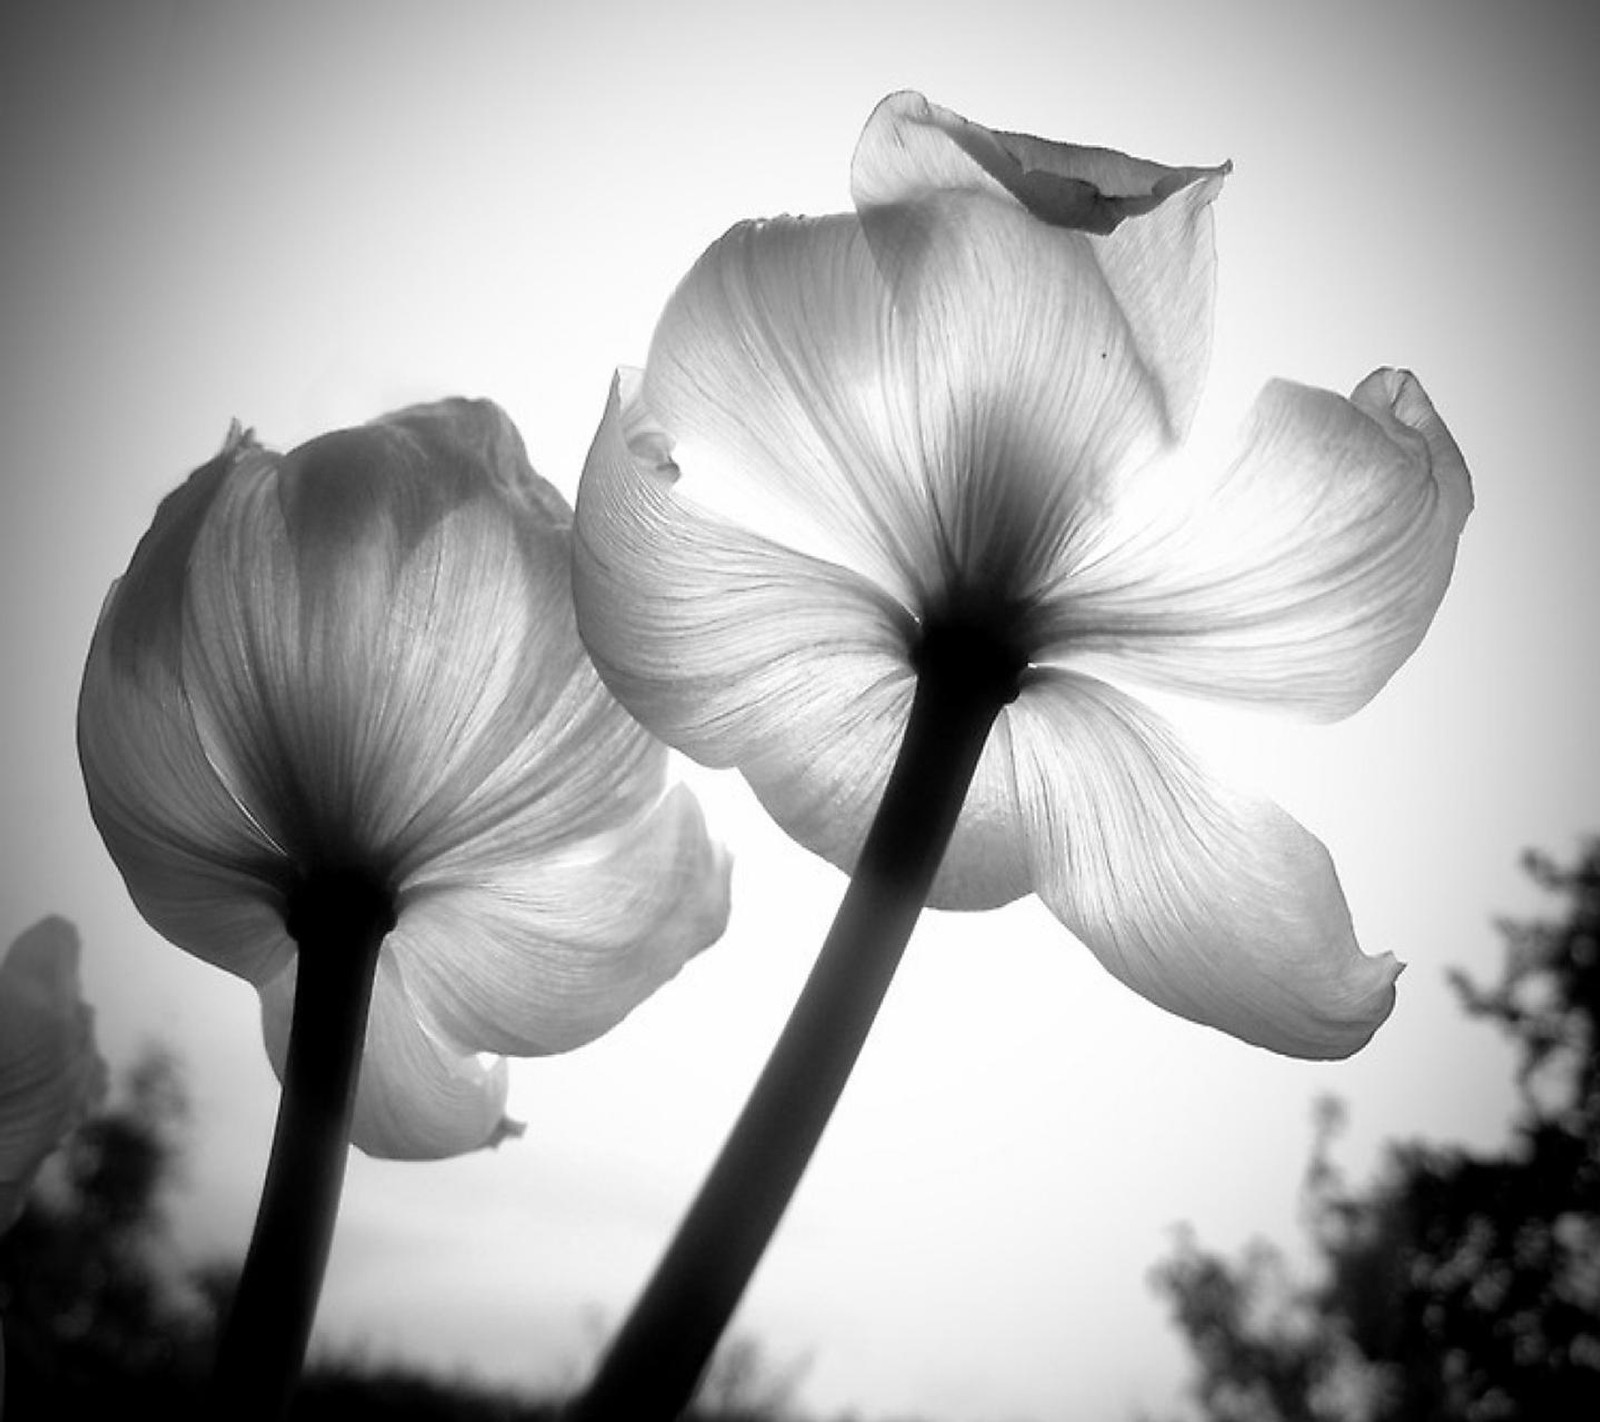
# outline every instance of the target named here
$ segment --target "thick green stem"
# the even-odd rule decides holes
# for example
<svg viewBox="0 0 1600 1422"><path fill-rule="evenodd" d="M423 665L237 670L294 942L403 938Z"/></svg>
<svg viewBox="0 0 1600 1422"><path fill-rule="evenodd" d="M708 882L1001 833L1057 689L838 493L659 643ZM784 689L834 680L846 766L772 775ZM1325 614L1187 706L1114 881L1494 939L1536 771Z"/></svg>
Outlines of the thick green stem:
<svg viewBox="0 0 1600 1422"><path fill-rule="evenodd" d="M270 1422L285 1415L303 1363L333 1235L346 1164L352 1115L379 948L393 921L388 898L361 877L338 873L311 882L296 897L288 924L298 946L297 979L279 1112L259 1211L236 1294L220 1344L212 1384L211 1415L247 1422Z"/></svg>
<svg viewBox="0 0 1600 1422"><path fill-rule="evenodd" d="M993 720L1010 695L985 679L961 675L920 675L905 737L845 897L793 1013L730 1136L661 1262L583 1395L564 1414L568 1422L666 1422L684 1410L818 1143L878 1011L943 856Z"/></svg>

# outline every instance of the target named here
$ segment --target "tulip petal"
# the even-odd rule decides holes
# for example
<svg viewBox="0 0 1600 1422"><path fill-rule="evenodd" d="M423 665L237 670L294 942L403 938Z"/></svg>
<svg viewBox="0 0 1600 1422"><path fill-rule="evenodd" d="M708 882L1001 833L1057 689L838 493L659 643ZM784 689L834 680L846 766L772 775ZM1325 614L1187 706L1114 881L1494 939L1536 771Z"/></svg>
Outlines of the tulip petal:
<svg viewBox="0 0 1600 1422"><path fill-rule="evenodd" d="M430 871L428 881L402 902L402 933L392 946L416 998L427 1010L427 1021L444 1039L481 1050L527 1056L566 1051L593 1040L611 1028L724 931L729 910L729 859L708 837L698 802L680 785L633 824L555 857L479 871L465 854Z"/></svg>
<svg viewBox="0 0 1600 1422"><path fill-rule="evenodd" d="M880 259L897 277L897 290L923 262L940 224L962 206L958 199L974 195L1024 214L1042 242L1057 242L1097 269L1131 335L1132 350L1159 392L1166 433L1181 441L1193 420L1209 360L1214 289L1214 245L1210 208L1230 167L1171 167L1106 149L1059 143L983 127L908 91L886 97L867 122L852 162L852 194Z"/></svg>
<svg viewBox="0 0 1600 1422"><path fill-rule="evenodd" d="M78 968L80 952L76 930L62 918L48 917L21 934L0 958L0 1234L20 1215L29 1188L42 1162L80 1121L104 1087L104 1065L93 1045L92 1012L81 999Z"/></svg>
<svg viewBox="0 0 1600 1422"><path fill-rule="evenodd" d="M834 714L813 725L796 726L787 753L742 767L763 806L791 837L847 873L853 872L900 748L914 690L909 677L873 707L840 701ZM985 910L1005 905L1033 890L1026 849L1026 829L1016 811L1009 744L1009 721L1002 711L983 750L952 835L926 900L930 907L966 911Z"/></svg>
<svg viewBox="0 0 1600 1422"><path fill-rule="evenodd" d="M1111 973L1143 996L1174 1013L1283 1054L1309 1058L1345 1057L1363 1045L1390 1012L1399 966L1391 955L1366 957L1354 940L1348 909L1327 852L1315 838L1272 802L1238 792L1207 772L1159 716L1111 687L1084 676L1045 670L1034 676L1010 711L1016 784L1039 895Z"/></svg>
<svg viewBox="0 0 1600 1422"><path fill-rule="evenodd" d="M740 527L679 494L678 473L650 419L635 375L619 375L588 459L578 500L573 582L580 629L607 683L644 724L671 744L710 766L739 766L773 817L801 843L846 870L852 868L897 753L911 699L913 676L906 649L915 631L906 611L863 579ZM1029 891L1004 759L987 752L932 897L940 905L987 908Z"/></svg>
<svg viewBox="0 0 1600 1422"><path fill-rule="evenodd" d="M579 629L604 680L635 716L660 737L710 766L741 764L788 739L792 727L815 719L817 695L873 696L876 688L908 671L903 649L911 634L911 619L894 601L846 569L802 554L720 517L679 492L678 470L650 425L636 377L626 372L617 379L586 464L577 507L573 583Z"/></svg>
<svg viewBox="0 0 1600 1422"><path fill-rule="evenodd" d="M277 462L264 456L229 482L197 542L190 572L186 683L207 753L233 791L296 862L382 862L397 881L443 843L502 824L513 815L523 851L535 853L634 812L660 785L661 756L608 701L586 664L570 610L567 516L556 495L532 474L509 422L487 402L445 402L477 411L478 446L426 426L427 410L320 438ZM479 446L512 466L474 466L467 457ZM603 780L612 800L591 792Z"/></svg>
<svg viewBox="0 0 1600 1422"><path fill-rule="evenodd" d="M293 948L282 927L282 887L288 883L288 862L221 782L199 742L178 684L154 663L137 676L116 676L98 633L86 670L79 708L79 751L93 818L139 912L164 937L213 964L259 985L281 971Z"/></svg>
<svg viewBox="0 0 1600 1422"><path fill-rule="evenodd" d="M1413 375L1381 369L1362 382L1349 398L1279 380L1267 386L1255 406L1236 455L1225 467L1181 481L1171 468L1153 471L1145 506L1150 516L1111 558L1065 571L1047 597L1045 660L1134 678L1163 689L1230 702L1256 704L1312 720L1337 720L1367 703L1418 646L1449 584L1460 534L1472 505L1471 484L1461 453Z"/></svg>
<svg viewBox="0 0 1600 1422"><path fill-rule="evenodd" d="M230 471L257 447L234 427L223 450L163 501L128 570L106 597L86 664L77 713L78 747L92 816L140 911L163 935L205 959L258 983L282 970L290 944L274 923L281 915L281 891L291 871L279 846L221 780L196 730L183 677L183 578L203 522Z"/></svg>
<svg viewBox="0 0 1600 1422"><path fill-rule="evenodd" d="M1005 205L975 197L942 211L913 291L891 292L869 254L859 225L846 218L740 224L708 250L676 291L656 331L641 393L688 497L778 544L857 572L918 616L939 616L959 601L1004 615L1029 606L1035 587L1104 542L1119 483L1168 444L1168 413L1144 353L1082 235L1046 228ZM926 214L902 212L913 225Z"/></svg>
<svg viewBox="0 0 1600 1422"><path fill-rule="evenodd" d="M772 540L870 577L903 602L911 602L937 549L938 533L925 497L927 461L918 442L917 373L899 364L909 354L892 331L888 294L856 219L844 217L739 224L706 251L674 293L655 331L641 395L691 496Z"/></svg>
<svg viewBox="0 0 1600 1422"><path fill-rule="evenodd" d="M397 928L379 954L351 1131L351 1143L374 1157L396 1159L440 1159L492 1145L519 1129L504 1116L509 1074L505 1060L484 1061L473 1051L459 1049L425 1028L423 1012L403 971L393 942L404 930ZM294 964L261 990L263 1028L269 1059L281 1082L284 1075L296 979Z"/></svg>

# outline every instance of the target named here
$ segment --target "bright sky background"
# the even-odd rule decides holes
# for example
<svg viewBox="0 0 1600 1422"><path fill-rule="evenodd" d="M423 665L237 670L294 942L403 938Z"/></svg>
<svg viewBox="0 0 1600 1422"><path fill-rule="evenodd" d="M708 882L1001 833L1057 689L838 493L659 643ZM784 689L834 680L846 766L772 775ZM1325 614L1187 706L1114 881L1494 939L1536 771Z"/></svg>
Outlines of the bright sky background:
<svg viewBox="0 0 1600 1422"><path fill-rule="evenodd" d="M486 394L509 408L540 471L571 497L615 364L641 362L661 303L702 248L740 217L846 209L851 148L875 101L904 86L988 124L1184 162L1236 164L1216 211L1221 274L1214 393L1236 407L1271 373L1346 390L1379 363L1416 369L1468 456L1479 500L1435 631L1375 703L1343 726L1260 738L1268 782L1334 852L1365 947L1409 960L1396 1013L1367 1050L1341 1066L1290 1063L1165 1015L1115 984L1034 900L991 915L926 917L849 1091L738 1319L781 1362L810 1358L803 1399L814 1410L956 1419L1114 1419L1175 1403L1187 1362L1146 1279L1185 1219L1214 1247L1292 1237L1315 1096L1341 1094L1353 1116L1339 1159L1361 1175L1387 1137L1497 1142L1511 1104L1506 1050L1455 1008L1446 968L1495 969L1492 916L1539 906L1516 863L1529 844L1566 854L1600 819L1596 405L1600 350L1595 7L1555 3L1204 4L943 3L217 4L76 4L6 5L0 25L0 612L6 721L0 743L0 938L58 911L82 929L86 987L114 1062L154 1037L177 1048L191 1072L197 1130L177 1223L187 1248L240 1253L248 1236L277 1100L250 989L163 943L136 915L88 818L72 741L77 683L98 606L168 488L215 451L233 415L278 449L419 397ZM756 1073L830 919L844 881L768 825L735 775L692 774L738 863L727 938L595 1047L514 1068L513 1108L530 1129L497 1153L434 1166L352 1161L318 1338L513 1380L570 1378L593 1346L586 1310L619 1316L648 1272Z"/></svg>

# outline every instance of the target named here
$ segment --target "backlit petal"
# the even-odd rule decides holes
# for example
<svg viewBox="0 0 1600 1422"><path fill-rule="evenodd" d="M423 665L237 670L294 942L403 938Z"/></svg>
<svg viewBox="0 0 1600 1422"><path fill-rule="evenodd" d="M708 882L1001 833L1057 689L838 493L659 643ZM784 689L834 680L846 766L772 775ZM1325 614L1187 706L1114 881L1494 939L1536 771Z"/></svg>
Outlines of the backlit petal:
<svg viewBox="0 0 1600 1422"><path fill-rule="evenodd" d="M230 471L257 448L235 428L223 450L162 502L126 573L106 598L88 657L78 705L78 747L92 816L136 903L149 922L175 943L252 981L262 981L281 970L289 941L271 927L281 913L279 890L288 875L288 860L217 774L196 730L184 681L183 624L184 579L200 529Z"/></svg>
<svg viewBox="0 0 1600 1422"><path fill-rule="evenodd" d="M705 252L675 292L657 326L644 378L641 401L663 433L687 495L776 542L867 576L904 603L913 603L930 564L938 559L938 529L926 496L930 461L920 444L917 372L904 364L911 355L894 328L885 286L854 217L740 223Z"/></svg>
<svg viewBox="0 0 1600 1422"><path fill-rule="evenodd" d="M1033 678L1010 710L1018 793L1028 827L1034 876L1040 896L1112 974L1153 1002L1177 1014L1289 1056L1340 1058L1361 1047L1390 1013L1399 966L1390 954L1367 958L1356 944L1343 895L1325 848L1279 807L1231 788L1205 770L1156 714L1092 678L1046 671Z"/></svg>
<svg viewBox="0 0 1600 1422"><path fill-rule="evenodd" d="M902 282L894 293L896 331L908 351L900 365L913 373L920 462L913 476L937 522L938 536L922 582L957 597L1003 600L1026 611L1041 584L1091 556L1107 539L1125 481L1170 444L1163 397L1123 312L1093 258L1095 239L1042 226L1013 208L977 196L943 200L925 242L913 286ZM882 216L884 227L914 227L925 214L899 207ZM894 250L903 250L915 240L907 230L894 232Z"/></svg>
<svg viewBox="0 0 1600 1422"><path fill-rule="evenodd" d="M596 1039L675 974L687 959L720 937L728 917L729 857L709 841L698 802L680 785L633 823L551 859L508 862L491 872L472 872L468 855L433 866L426 882L402 901L402 933L389 946L400 957L406 980L445 1038L478 1050L530 1056L564 1051Z"/></svg>
<svg viewBox="0 0 1600 1422"><path fill-rule="evenodd" d="M906 612L861 578L744 529L684 496L662 435L643 406L636 378L619 376L587 462L578 502L574 584L580 627L605 680L635 715L665 740L710 766L739 766L774 818L801 843L846 870L853 866L901 740L914 680L905 649L914 632ZM1027 892L1006 763L991 751L986 756L934 891L935 904L988 907Z"/></svg>
<svg viewBox="0 0 1600 1422"><path fill-rule="evenodd" d="M867 698L817 691L818 703L828 709L809 722L796 724L782 753L752 759L740 766L766 810L790 836L847 873L853 871L902 742L914 689L911 676L880 686ZM927 900L932 907L976 911L1001 906L1031 891L1033 884L1025 850L1026 829L1017 813L1009 753L1009 727L1003 712L986 744Z"/></svg>
<svg viewBox="0 0 1600 1422"><path fill-rule="evenodd" d="M42 1162L78 1124L104 1086L104 1065L94 1047L91 1011L83 1002L79 985L79 944L76 930L63 919L50 916L19 935L0 958L0 1233L9 1228L21 1211L29 1188Z"/></svg>
<svg viewBox="0 0 1600 1422"><path fill-rule="evenodd" d="M288 862L228 792L203 752L180 688L153 663L139 676L119 676L103 653L100 633L86 669L79 709L79 751L94 821L140 913L162 935L213 964L257 983L278 973L292 947L282 931L282 886L287 882Z"/></svg>
<svg viewBox="0 0 1600 1422"><path fill-rule="evenodd" d="M264 456L229 480L196 544L190 577L186 683L207 752L236 795L297 860L379 860L398 875L432 840L470 792L485 810L505 793L524 794L529 786L507 766L525 748L527 731L564 698L583 661L567 609L565 512L557 522L546 498L507 499L503 486L510 478L535 483L512 430L497 452L520 463L511 471L477 467L450 441L425 441L398 418L313 441L280 461ZM476 423L510 426L493 406L446 403L482 413Z"/></svg>
<svg viewBox="0 0 1600 1422"><path fill-rule="evenodd" d="M1091 666L1103 652L1107 669L1187 694L1261 705L1317 720L1335 720L1361 707L1414 651L1432 620L1451 576L1458 542L1473 499L1461 454L1414 376L1382 369L1360 383L1350 399L1280 380L1269 385L1258 400L1235 458L1217 471L1154 470L1117 555L1066 573L1048 599L1049 642L1042 659Z"/></svg>
<svg viewBox="0 0 1600 1422"><path fill-rule="evenodd" d="M424 1028L424 1015L400 966L401 955L391 950L398 928L379 955L351 1132L352 1143L372 1156L399 1159L440 1159L495 1144L518 1128L504 1116L509 1073L503 1060L482 1061L474 1051L462 1049ZM296 974L292 965L261 991L263 1026L269 1059L281 1082L286 1059Z"/></svg>
<svg viewBox="0 0 1600 1422"><path fill-rule="evenodd" d="M802 725L816 721L819 697L869 697L879 685L908 673L904 649L912 630L908 615L867 581L835 565L805 556L719 516L686 496L662 434L651 425L636 380L619 375L589 455L579 493L574 558L574 593L580 630L602 676L629 710L657 735L706 764L725 767L779 751Z"/></svg>
<svg viewBox="0 0 1600 1422"><path fill-rule="evenodd" d="M1180 440L1189 428L1208 364L1212 325L1214 250L1210 208L1229 167L1170 167L1106 149L1060 143L984 128L913 93L901 92L884 99L867 122L852 162L852 193L881 260L904 281L923 260L940 222L963 207L960 197L979 196L1026 215L1041 241L1056 241L1096 268L1130 333L1132 349L1158 391L1167 433Z"/></svg>
<svg viewBox="0 0 1600 1422"><path fill-rule="evenodd" d="M683 496L772 541L857 572L916 615L939 615L956 598L1027 607L1035 589L1102 545L1119 482L1167 443L1165 398L1086 236L1043 226L1010 204L965 194L946 203L928 234L914 285L886 286L855 222L845 218L741 224L706 252L674 294L656 331L641 395L681 479ZM925 211L898 207L880 221L909 224L896 249L914 243Z"/></svg>
<svg viewBox="0 0 1600 1422"><path fill-rule="evenodd" d="M671 472L627 451L615 400L590 455L579 500L575 588L582 628L602 673L635 715L668 741L710 766L738 766L775 820L800 843L846 871L853 868L902 739L914 678L904 652L903 611L881 602L869 587L840 570L773 545L675 496ZM938 906L988 908L1029 891L1004 760L990 747L931 895Z"/></svg>

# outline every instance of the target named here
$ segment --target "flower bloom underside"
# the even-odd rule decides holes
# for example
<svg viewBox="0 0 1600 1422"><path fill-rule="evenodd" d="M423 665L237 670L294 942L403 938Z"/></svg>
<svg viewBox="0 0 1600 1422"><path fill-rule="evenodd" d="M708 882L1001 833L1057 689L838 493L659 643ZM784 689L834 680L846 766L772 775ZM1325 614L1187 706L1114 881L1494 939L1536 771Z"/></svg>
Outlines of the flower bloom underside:
<svg viewBox="0 0 1600 1422"><path fill-rule="evenodd" d="M275 455L235 429L221 453L169 496L106 602L87 663L79 708L79 744L92 813L140 911L168 939L258 987L269 1054L282 1076L298 962L290 927L309 886L354 877L385 897L394 918L378 958L351 1139L373 1155L436 1158L496 1142L507 1130L505 1056L559 1052L599 1036L721 932L727 913L727 864L687 790L665 788L665 749L635 724L600 683L576 635L570 595L570 512L530 467L514 426L492 403L455 400L408 409Z"/></svg>
<svg viewBox="0 0 1600 1422"><path fill-rule="evenodd" d="M1380 368L1344 396L1276 380L1262 391L1230 457L1209 468L1182 456L1209 359L1214 265L1211 210L1227 168L1182 168L982 128L913 94L895 94L872 115L853 159L853 215L741 223L711 246L669 301L642 371L620 371L579 488L574 576L580 629L607 683L645 725L704 764L738 767L789 834L847 871L854 865L903 733L922 656L953 639L979 649L974 674L1002 676L1013 698L995 722L929 902L978 910L1035 892L1116 977L1168 1010L1291 1056L1340 1057L1362 1046L1392 1008L1397 962L1361 953L1326 849L1277 805L1228 781L1154 706L1151 692L1326 722L1362 707L1418 645L1446 588L1472 493L1460 452L1413 375Z"/></svg>

